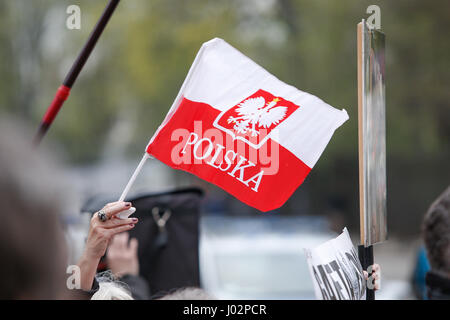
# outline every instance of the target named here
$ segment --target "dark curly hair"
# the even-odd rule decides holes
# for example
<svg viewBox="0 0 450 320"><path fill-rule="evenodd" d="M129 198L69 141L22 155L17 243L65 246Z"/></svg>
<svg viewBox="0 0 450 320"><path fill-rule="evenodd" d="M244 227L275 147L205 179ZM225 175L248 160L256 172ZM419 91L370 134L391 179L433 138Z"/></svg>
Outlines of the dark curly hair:
<svg viewBox="0 0 450 320"><path fill-rule="evenodd" d="M450 273L450 186L433 202L425 216L422 227L422 231L428 258L432 269L446 273Z"/></svg>

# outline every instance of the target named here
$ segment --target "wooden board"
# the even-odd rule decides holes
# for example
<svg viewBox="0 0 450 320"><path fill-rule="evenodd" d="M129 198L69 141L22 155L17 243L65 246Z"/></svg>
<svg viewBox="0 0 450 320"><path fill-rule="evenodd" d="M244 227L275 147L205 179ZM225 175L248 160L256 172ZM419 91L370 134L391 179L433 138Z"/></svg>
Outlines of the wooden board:
<svg viewBox="0 0 450 320"><path fill-rule="evenodd" d="M360 224L361 243L366 247L383 241L387 239L386 203L386 135L385 98L385 38L382 31L371 29L364 20L357 25L357 52L358 74L358 143L359 167Z"/></svg>

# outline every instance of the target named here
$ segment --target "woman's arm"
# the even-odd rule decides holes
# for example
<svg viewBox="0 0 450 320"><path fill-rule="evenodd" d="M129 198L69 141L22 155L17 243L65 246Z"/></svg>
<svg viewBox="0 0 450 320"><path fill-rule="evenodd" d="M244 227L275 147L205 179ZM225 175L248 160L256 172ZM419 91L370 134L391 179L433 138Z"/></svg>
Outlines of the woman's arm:
<svg viewBox="0 0 450 320"><path fill-rule="evenodd" d="M98 218L98 212L94 214L91 219L89 233L84 251L77 265L79 266L81 273L81 290L90 291L94 282L94 278L96 273L97 267L101 257L105 254L110 239L115 235L119 233L131 230L139 220L135 218L120 219L115 216L125 210L131 209L131 202L115 202L107 204L102 210L106 215L107 220L103 222Z"/></svg>

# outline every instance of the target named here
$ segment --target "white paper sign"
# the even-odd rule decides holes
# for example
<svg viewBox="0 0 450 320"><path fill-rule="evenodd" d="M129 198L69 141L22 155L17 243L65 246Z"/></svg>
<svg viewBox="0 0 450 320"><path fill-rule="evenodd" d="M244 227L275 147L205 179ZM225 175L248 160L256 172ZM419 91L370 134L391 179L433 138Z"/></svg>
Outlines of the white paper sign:
<svg viewBox="0 0 450 320"><path fill-rule="evenodd" d="M363 271L356 252L346 228L343 231L337 238L328 241L313 249L304 249L310 271L314 285L316 298L320 300L358 300L365 299L366 289L366 282L364 278Z"/></svg>

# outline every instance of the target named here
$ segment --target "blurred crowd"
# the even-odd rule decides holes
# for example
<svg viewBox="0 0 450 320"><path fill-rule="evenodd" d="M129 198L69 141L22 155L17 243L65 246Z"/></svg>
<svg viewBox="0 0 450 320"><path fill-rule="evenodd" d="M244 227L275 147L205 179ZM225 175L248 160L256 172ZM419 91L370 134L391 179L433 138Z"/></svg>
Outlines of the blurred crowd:
<svg viewBox="0 0 450 320"><path fill-rule="evenodd" d="M147 281L140 273L140 262L138 258L138 239L130 238L129 233L139 222L138 218L131 216L125 219L117 218L118 213L133 212L133 203L124 201L108 203L100 210L92 214L83 252L76 265L68 266L68 248L64 238L65 226L61 214L70 203L67 199L68 186L63 185L59 178L59 166L48 149L42 148L37 149L31 146L29 137L19 123L9 119L0 123L0 196L2 205L0 231L0 271L3 276L0 280L0 299L91 299L95 300L170 299L214 299L211 295L200 288L188 287L176 288L162 295L155 296ZM423 238L427 255L432 269L426 273L427 298L432 299L450 299L450 187L431 204L423 223ZM98 266L103 256L109 269L103 272L98 272Z"/></svg>
<svg viewBox="0 0 450 320"><path fill-rule="evenodd" d="M1 211L0 238L0 270L4 276L0 281L0 299L74 299L117 300L150 299L154 298L146 280L140 276L137 250L139 244L135 238L129 239L128 233L138 222L137 218L120 219L116 215L132 208L131 202L118 202L106 204L102 210L93 214L83 252L77 264L68 266L68 249L64 235L66 227L62 218L62 212L68 211L63 207L71 204L67 193L70 188L59 180L60 174L58 163L54 160L47 149L35 149L28 141L27 130L10 119L0 123L0 196L4 204ZM157 299L211 299L211 296L199 288L174 288L174 290ZM105 256L109 270L102 272L97 272L100 259Z"/></svg>

